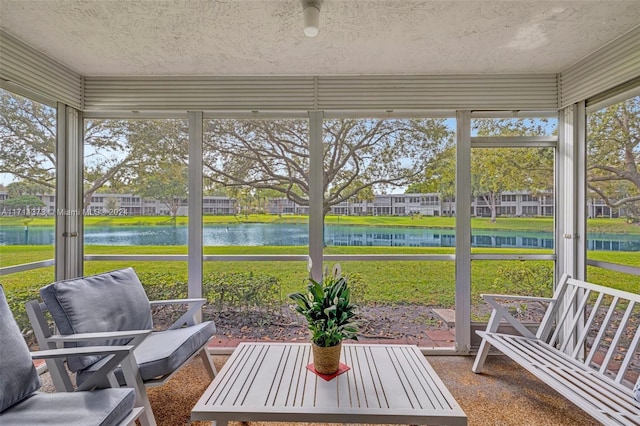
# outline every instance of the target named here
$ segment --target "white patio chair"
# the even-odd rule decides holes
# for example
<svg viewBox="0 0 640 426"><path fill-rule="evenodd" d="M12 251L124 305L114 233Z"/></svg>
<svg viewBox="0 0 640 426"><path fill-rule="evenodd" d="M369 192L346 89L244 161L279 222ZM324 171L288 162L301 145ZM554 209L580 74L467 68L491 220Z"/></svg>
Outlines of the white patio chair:
<svg viewBox="0 0 640 426"><path fill-rule="evenodd" d="M134 384L137 367L132 357L134 346L108 346L47 350L31 353L10 311L2 286L0 286L0 423L4 426L48 425L52 426L85 425L108 426L115 425L122 426L135 424L135 420L145 411L142 407L135 407L135 390L131 388L114 388L93 390L97 385L107 379L107 375L120 364L127 382ZM98 370L73 392L47 393L38 391L41 385L39 377L33 364L32 359L56 359L72 355L106 356L102 368Z"/></svg>
<svg viewBox="0 0 640 426"><path fill-rule="evenodd" d="M128 268L95 275L52 283L39 290L44 303L33 301L27 302L27 312L40 347L53 348L62 342L67 346L78 346L135 344L134 356L138 366L140 383L137 389L146 409L152 413L144 387L162 385L192 358L200 355L211 378L215 377L216 371L206 347L216 330L213 321L196 323L196 315L206 299L185 299L150 302L133 268ZM189 304L189 309L165 331L154 331L142 340L128 333L137 330L153 330L151 304ZM106 361L99 355L66 358L68 369L76 374L76 383L81 384ZM69 389L72 384L61 360L47 361L56 388ZM61 335L53 335L44 314L48 309ZM115 369L115 375L119 383L125 383L121 369ZM156 422L151 415L151 426Z"/></svg>

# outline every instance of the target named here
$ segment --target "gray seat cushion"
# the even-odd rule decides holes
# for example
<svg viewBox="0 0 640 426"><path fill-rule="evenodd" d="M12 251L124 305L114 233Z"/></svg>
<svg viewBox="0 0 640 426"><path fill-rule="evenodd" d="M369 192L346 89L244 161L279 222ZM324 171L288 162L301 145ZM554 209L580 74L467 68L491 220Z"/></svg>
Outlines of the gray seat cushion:
<svg viewBox="0 0 640 426"><path fill-rule="evenodd" d="M216 333L214 322L208 321L189 327L152 333L135 349L134 355L138 364L141 377L145 381L170 374L176 370ZM90 376L92 372L98 369L106 360L103 360L78 373L75 379L79 385ZM120 383L124 385L124 378L119 368L115 372Z"/></svg>
<svg viewBox="0 0 640 426"><path fill-rule="evenodd" d="M55 282L40 289L41 296L52 316L61 334L87 333L132 330L152 330L152 320L149 300L133 268L127 268L87 277ZM71 357L67 360L70 371L79 371L100 360L103 356ZM127 340L113 340L102 343L109 345L126 344ZM99 343L95 342L90 344L67 344L68 348L79 345L95 345Z"/></svg>
<svg viewBox="0 0 640 426"><path fill-rule="evenodd" d="M28 347L10 310L2 286L0 286L0 412L2 412L25 398L37 390L40 386L40 380L34 367Z"/></svg>
<svg viewBox="0 0 640 426"><path fill-rule="evenodd" d="M118 388L72 393L65 392L57 393L47 393L37 392L25 400L0 414L0 424L4 426L53 426L57 425L64 426L108 426L120 424L132 410L135 402L135 391L130 388Z"/></svg>

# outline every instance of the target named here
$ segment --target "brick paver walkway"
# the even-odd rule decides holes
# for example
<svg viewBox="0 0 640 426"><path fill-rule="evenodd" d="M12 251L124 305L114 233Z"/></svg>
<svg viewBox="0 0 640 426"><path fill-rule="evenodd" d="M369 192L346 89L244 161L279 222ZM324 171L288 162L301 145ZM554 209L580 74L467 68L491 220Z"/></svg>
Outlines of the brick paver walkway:
<svg viewBox="0 0 640 426"><path fill-rule="evenodd" d="M413 338L389 339L374 339L360 338L359 343L376 344L409 344L416 345L420 347L453 347L455 343L455 329L448 329L446 330L432 330L424 332L427 337L419 339ZM271 339L267 337L258 339L249 339L227 338L223 336L214 338L208 346L211 348L236 347L239 343L244 342L303 342L303 339L281 340L275 339Z"/></svg>

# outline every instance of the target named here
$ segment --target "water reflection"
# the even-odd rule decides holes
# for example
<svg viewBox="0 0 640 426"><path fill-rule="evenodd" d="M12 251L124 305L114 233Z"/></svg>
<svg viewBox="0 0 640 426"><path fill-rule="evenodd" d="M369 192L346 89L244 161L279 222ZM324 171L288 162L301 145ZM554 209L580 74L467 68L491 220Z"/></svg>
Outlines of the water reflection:
<svg viewBox="0 0 640 426"><path fill-rule="evenodd" d="M453 229L438 229L352 226L329 226L325 227L325 241L327 246L379 246L402 247L455 247L455 234ZM309 242L307 224L233 224L231 225L206 225L203 230L203 241L205 246L306 246ZM84 244L91 245L141 246L148 245L186 245L188 240L187 226L128 226L126 227L85 227ZM540 232L474 231L471 240L473 247L553 249L553 234ZM54 228L36 227L1 227L0 232L0 245L52 245L54 241ZM588 250L621 251L640 251L640 236L624 234L589 234Z"/></svg>
<svg viewBox="0 0 640 426"><path fill-rule="evenodd" d="M124 246L147 245L185 245L188 237L188 229L184 226L156 226L152 227L89 227L85 228L84 243L88 245L113 245Z"/></svg>
<svg viewBox="0 0 640 426"><path fill-rule="evenodd" d="M456 241L454 230L448 229L384 228L362 227L328 227L325 237L327 245L342 246L374 246L439 247L455 247ZM538 248L553 249L553 233L516 232L494 231L475 231L471 238L472 247Z"/></svg>
<svg viewBox="0 0 640 426"><path fill-rule="evenodd" d="M29 227L0 227L0 245L54 245L54 232L53 228Z"/></svg>

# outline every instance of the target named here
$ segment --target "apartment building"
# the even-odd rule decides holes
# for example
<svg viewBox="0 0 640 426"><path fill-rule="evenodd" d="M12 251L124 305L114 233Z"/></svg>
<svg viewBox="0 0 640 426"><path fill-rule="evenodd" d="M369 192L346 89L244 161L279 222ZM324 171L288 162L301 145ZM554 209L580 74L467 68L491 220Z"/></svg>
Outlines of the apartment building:
<svg viewBox="0 0 640 426"><path fill-rule="evenodd" d="M301 206L285 197L277 197L268 199L267 204L267 214L309 214L309 206Z"/></svg>
<svg viewBox="0 0 640 426"><path fill-rule="evenodd" d="M331 213L341 215L369 215L373 216L386 215L404 216L411 215L436 216L454 216L456 212L455 197L443 197L437 193L419 193L417 194L392 194L376 195L373 200L350 200L344 201L332 207ZM497 216L525 217L540 216L553 216L554 210L552 194L533 195L525 192L505 192L498 197L497 204ZM491 210L489 204L484 197L474 197L472 201L471 215L477 217L491 217Z"/></svg>
<svg viewBox="0 0 640 426"><path fill-rule="evenodd" d="M455 197L443 197L437 193L419 193L415 194L376 194L372 200L346 200L331 207L331 214L341 215L400 216L418 215L427 216L455 216L456 210ZM91 199L91 204L83 211L84 215L171 215L171 210L168 205L158 200L140 197L133 194L119 194L97 193ZM505 192L499 195L496 205L496 215L504 217L554 216L554 206L553 193L533 193L522 191L520 192ZM241 211L236 199L223 196L203 196L203 214L224 215L236 214ZM268 214L296 214L305 215L309 213L309 207L300 205L284 197L268 199L266 209ZM611 209L600 199L588 199L587 212L589 217L606 217L613 218L624 215L624 209ZM477 217L491 217L491 209L485 197L473 197L470 215ZM46 206L37 208L38 215L56 215L55 196L48 194L37 195ZM188 215L188 199L177 200L177 216ZM24 215L7 209L0 210L3 215ZM8 198L8 193L0 191L0 203Z"/></svg>
<svg viewBox="0 0 640 426"><path fill-rule="evenodd" d="M171 208L165 203L155 199L145 198L132 194L97 193L91 197L90 203L81 213L86 216L91 215L171 215ZM203 214L210 214L231 215L237 213L237 206L236 199L223 196L203 196ZM34 215L56 215L55 195L43 194L37 196L45 205L32 210ZM188 216L188 199L175 200L178 207L177 216ZM4 215L16 215L17 211L0 208L0 212ZM0 203L8 198L8 193L0 191Z"/></svg>

